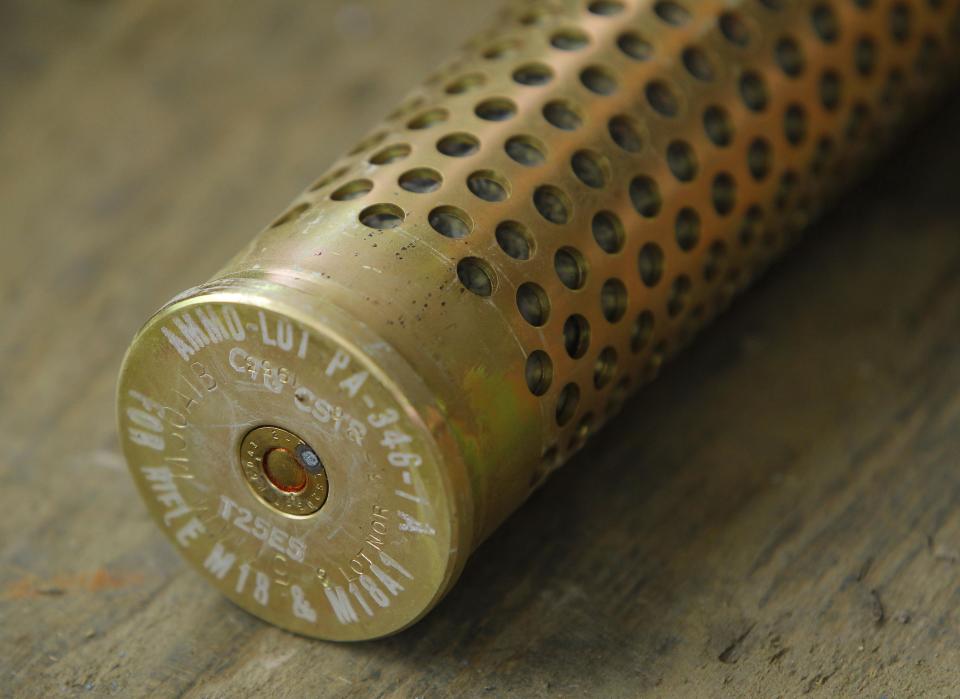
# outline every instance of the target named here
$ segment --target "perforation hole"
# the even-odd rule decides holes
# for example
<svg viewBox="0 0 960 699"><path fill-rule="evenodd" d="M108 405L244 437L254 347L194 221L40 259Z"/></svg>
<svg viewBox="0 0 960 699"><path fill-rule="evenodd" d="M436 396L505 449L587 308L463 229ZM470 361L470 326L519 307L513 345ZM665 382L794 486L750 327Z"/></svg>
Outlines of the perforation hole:
<svg viewBox="0 0 960 699"><path fill-rule="evenodd" d="M333 201L347 201L363 197L373 189L374 183L367 179L358 179L347 183L335 190L330 196Z"/></svg>
<svg viewBox="0 0 960 699"><path fill-rule="evenodd" d="M578 386L574 383L568 383L562 389L558 397L555 413L555 418L557 425L561 427L567 424L571 420L577 409L580 397L580 391Z"/></svg>
<svg viewBox="0 0 960 699"><path fill-rule="evenodd" d="M684 207L678 213L675 222L675 240L682 251L689 251L696 247L700 237L700 229L701 225L700 218L696 211L690 207Z"/></svg>
<svg viewBox="0 0 960 699"><path fill-rule="evenodd" d="M670 287L667 300L667 309L669 317L677 317L682 313L686 305L689 294L692 288L692 284L689 278L685 275L678 275L674 280Z"/></svg>
<svg viewBox="0 0 960 699"><path fill-rule="evenodd" d="M801 144L804 140L806 136L806 112L800 104L794 103L788 106L785 113L784 122L784 133L787 140L790 144L796 146Z"/></svg>
<svg viewBox="0 0 960 699"><path fill-rule="evenodd" d="M301 203L292 208L281 216L270 225L271 229L276 228L292 221L298 218L309 209L310 205L307 203Z"/></svg>
<svg viewBox="0 0 960 699"><path fill-rule="evenodd" d="M654 4L654 11L658 17L668 24L675 26L680 26L687 23L690 19L690 14L688 10L678 3L671 0L660 0Z"/></svg>
<svg viewBox="0 0 960 699"><path fill-rule="evenodd" d="M563 247L556 252L554 258L554 269L562 284L569 289L578 290L584 286L587 274L586 264L580 252L571 247Z"/></svg>
<svg viewBox="0 0 960 699"><path fill-rule="evenodd" d="M482 170L470 174L467 179L467 185L469 189L474 195L483 200L489 202L500 202L506 200L509 195L509 184L503 176L490 170Z"/></svg>
<svg viewBox="0 0 960 699"><path fill-rule="evenodd" d="M908 6L902 2L898 2L891 7L889 21L891 37L898 43L904 43L908 40L910 33L910 10Z"/></svg>
<svg viewBox="0 0 960 699"><path fill-rule="evenodd" d="M553 71L548 65L541 63L530 63L519 67L512 73L513 80L519 84L527 86L540 86L548 84L554 77Z"/></svg>
<svg viewBox="0 0 960 699"><path fill-rule="evenodd" d="M484 59L491 60L500 60L515 55L522 46L521 41L514 39L504 39L493 44L484 49L481 55Z"/></svg>
<svg viewBox="0 0 960 699"><path fill-rule="evenodd" d="M819 91L821 103L828 111L835 111L839 106L841 98L841 79L838 73L832 70L827 70L822 73L819 83Z"/></svg>
<svg viewBox="0 0 960 699"><path fill-rule="evenodd" d="M645 175L632 178L629 188L629 195L634 209L642 216L649 218L655 217L661 209L662 201L659 188L655 180Z"/></svg>
<svg viewBox="0 0 960 699"><path fill-rule="evenodd" d="M569 441L567 446L568 452L572 453L582 448L589 436L593 419L593 413L587 412L581 419Z"/></svg>
<svg viewBox="0 0 960 699"><path fill-rule="evenodd" d="M818 37L825 43L832 43L836 41L839 35L839 24L836 16L832 8L829 4L824 2L816 5L813 9L811 14L811 18L814 30Z"/></svg>
<svg viewBox="0 0 960 699"><path fill-rule="evenodd" d="M713 80L715 75L714 70L709 58L705 52L697 47L687 47L682 53L682 59L684 66L690 75L701 81L707 82Z"/></svg>
<svg viewBox="0 0 960 699"><path fill-rule="evenodd" d="M833 154L833 141L827 136L822 136L817 142L813 157L811 159L809 168L811 173L815 175L819 175L823 173Z"/></svg>
<svg viewBox="0 0 960 699"><path fill-rule="evenodd" d="M628 31L621 34L617 37L616 43L621 52L631 59L638 61L646 61L653 55L653 48L652 44L637 33Z"/></svg>
<svg viewBox="0 0 960 699"><path fill-rule="evenodd" d="M795 192L798 184L798 177L796 173L788 169L781 175L774 201L776 208L780 211L786 210L790 199Z"/></svg>
<svg viewBox="0 0 960 699"><path fill-rule="evenodd" d="M588 10L590 13L602 16L612 16L621 13L624 9L623 3L617 0L595 0L589 3Z"/></svg>
<svg viewBox="0 0 960 699"><path fill-rule="evenodd" d="M443 81L444 78L448 77L453 70L457 63L455 62L454 64L430 74L424 82L425 85L432 87Z"/></svg>
<svg viewBox="0 0 960 699"><path fill-rule="evenodd" d="M525 366L525 378L528 388L533 395L538 396L542 396L548 391L552 382L553 374L553 370L552 361L547 353L541 350L536 350L528 356Z"/></svg>
<svg viewBox="0 0 960 699"><path fill-rule="evenodd" d="M791 37L787 36L779 39L775 46L775 58L780 68L788 77L795 78L799 77L803 72L805 63L802 51L796 40Z"/></svg>
<svg viewBox="0 0 960 699"><path fill-rule="evenodd" d="M567 195L557 188L550 185L541 185L534 190L533 199L535 207L542 217L552 223L560 225L567 223L572 209L572 205Z"/></svg>
<svg viewBox="0 0 960 699"><path fill-rule="evenodd" d="M617 89L617 83L616 79L610 71L600 66L587 66L580 74L580 80L583 86L595 94L603 96L613 94Z"/></svg>
<svg viewBox="0 0 960 699"><path fill-rule="evenodd" d="M589 41L589 37L583 32L577 29L570 28L566 28L557 31L552 34L550 38L551 45L555 48L566 51L574 51L582 49L588 45Z"/></svg>
<svg viewBox="0 0 960 699"><path fill-rule="evenodd" d="M767 89L763 80L759 74L753 71L745 71L741 76L739 82L740 93L745 106L752 111L757 112L763 111L766 107L768 100Z"/></svg>
<svg viewBox="0 0 960 699"><path fill-rule="evenodd" d="M519 16L518 22L523 26L541 26L546 22L550 14L545 10L538 8Z"/></svg>
<svg viewBox="0 0 960 699"><path fill-rule="evenodd" d="M418 95L402 105L391 113L387 118L390 120L397 120L404 116L409 114L418 109L425 103L425 99L423 95Z"/></svg>
<svg viewBox="0 0 960 699"><path fill-rule="evenodd" d="M578 110L572 103L561 100L553 100L544 105L542 112L544 117L549 123L557 128L564 130L571 131L580 127L582 123L582 118Z"/></svg>
<svg viewBox="0 0 960 699"><path fill-rule="evenodd" d="M748 29L742 18L736 13L728 11L721 14L718 20L718 25L724 37L733 44L740 47L744 47L749 44L750 38Z"/></svg>
<svg viewBox="0 0 960 699"><path fill-rule="evenodd" d="M648 358L643 367L641 376L644 381L651 381L658 375L666 354L667 345L665 340L662 340L654 346L653 351Z"/></svg>
<svg viewBox="0 0 960 699"><path fill-rule="evenodd" d="M650 242L644 245L641 249L638 256L638 268L641 279L645 286L649 287L653 287L660 281L663 271L664 256L661 248L656 243Z"/></svg>
<svg viewBox="0 0 960 699"><path fill-rule="evenodd" d="M622 149L627 152L634 153L639 152L642 147L642 140L640 136L639 128L633 118L623 115L618 115L611 118L608 124L608 129L612 140Z"/></svg>
<svg viewBox="0 0 960 699"><path fill-rule="evenodd" d="M904 77L903 73L898 67L894 66L889 70L881 95L881 103L888 107L892 107L903 90L904 84ZM821 101L824 99L821 93ZM822 94L822 84L821 86L821 92Z"/></svg>
<svg viewBox="0 0 960 699"><path fill-rule="evenodd" d="M620 279L612 278L605 281L601 289L601 311L605 319L611 323L615 323L622 319L626 311L628 295L626 287Z"/></svg>
<svg viewBox="0 0 960 699"><path fill-rule="evenodd" d="M875 68L877 51L876 44L872 38L867 35L858 39L855 49L855 65L858 73L862 76L866 77L873 74Z"/></svg>
<svg viewBox="0 0 960 699"><path fill-rule="evenodd" d="M614 386L610 393L609 399L604 410L608 416L614 414L620 410L627 395L630 381L628 377L623 377Z"/></svg>
<svg viewBox="0 0 960 699"><path fill-rule="evenodd" d="M870 117L869 107L862 102L858 102L854 106L850 113L848 121L844 131L847 138L852 141L858 139L864 132Z"/></svg>
<svg viewBox="0 0 960 699"><path fill-rule="evenodd" d="M711 189L711 197L714 209L720 216L725 216L729 214L735 206L736 200L736 183L732 175L726 172L722 172L717 174L714 178Z"/></svg>
<svg viewBox="0 0 960 699"><path fill-rule="evenodd" d="M368 137L362 140L352 149L348 153L348 155L356 155L365 151L381 143L387 136L387 132L379 132Z"/></svg>
<svg viewBox="0 0 960 699"><path fill-rule="evenodd" d="M438 171L428 168L417 168L406 172L401 175L398 180L399 185L405 190L416 193L427 193L435 191L440 188L443 179Z"/></svg>
<svg viewBox="0 0 960 699"><path fill-rule="evenodd" d="M727 256L727 246L722 240L716 240L709 246L703 270L703 274L704 280L709 282L715 280L725 264Z"/></svg>
<svg viewBox="0 0 960 699"><path fill-rule="evenodd" d="M555 468L559 465L558 452L556 445L552 445L543 452L539 462L534 469L529 483L530 489L538 487Z"/></svg>
<svg viewBox="0 0 960 699"><path fill-rule="evenodd" d="M692 148L686 141L676 140L670 143L667 148L667 159L668 167L676 178L682 182L688 182L694 179L697 173L698 167L696 156Z"/></svg>
<svg viewBox="0 0 960 699"><path fill-rule="evenodd" d="M411 147L407 144L400 143L388 146L378 151L369 158L369 162L374 165L381 166L396 162L405 158L411 153Z"/></svg>
<svg viewBox="0 0 960 699"><path fill-rule="evenodd" d="M458 95L466 93L482 87L486 81L486 77L481 73L473 73L464 75L447 84L444 91L450 95Z"/></svg>
<svg viewBox="0 0 960 699"><path fill-rule="evenodd" d="M505 151L511 159L519 164L530 167L542 165L546 158L546 147L538 140L530 136L523 135L511 137L507 140L504 146Z"/></svg>
<svg viewBox="0 0 960 699"><path fill-rule="evenodd" d="M593 379L594 387L598 390L605 388L610 382L616 373L617 357L616 351L613 347L607 346L600 352L595 363Z"/></svg>
<svg viewBox="0 0 960 699"><path fill-rule="evenodd" d="M474 257L468 257L460 260L457 266L457 275L462 285L471 292L482 297L488 297L493 293L495 285L495 277L493 271L484 260Z"/></svg>
<svg viewBox="0 0 960 699"><path fill-rule="evenodd" d="M748 248L760 235L763 219L763 211L758 205L751 205L744 215L744 218L738 233L738 240L742 248Z"/></svg>
<svg viewBox="0 0 960 699"><path fill-rule="evenodd" d="M475 110L476 116L484 120L491 121L504 121L511 118L516 114L517 110L516 104L512 101L506 98L492 98L483 101L476 105Z"/></svg>
<svg viewBox="0 0 960 699"><path fill-rule="evenodd" d="M529 260L533 253L534 243L533 239L527 228L517 221L502 221L496 228L495 236L498 244L505 254L516 260Z"/></svg>
<svg viewBox="0 0 960 699"><path fill-rule="evenodd" d="M594 215L591 224L592 233L597 244L605 253L614 254L618 252L623 248L625 235L622 224L616 215L608 211L601 211Z"/></svg>
<svg viewBox="0 0 960 699"><path fill-rule="evenodd" d="M610 174L610 165L603 156L593 151L587 150L581 150L574 153L571 159L571 166L575 175L583 184L596 189L602 188L607 184Z"/></svg>
<svg viewBox="0 0 960 699"><path fill-rule="evenodd" d="M398 226L403 222L405 214L403 210L398 206L388 203L381 203L366 207L361 211L358 217L361 223L367 227L379 230L385 230L394 228Z"/></svg>
<svg viewBox="0 0 960 699"><path fill-rule="evenodd" d="M333 172L323 176L316 181L309 189L310 192L316 191L330 184L339 179L348 172L348 168L340 168Z"/></svg>
<svg viewBox="0 0 960 699"><path fill-rule="evenodd" d="M766 178L770 168L771 150L769 143L764 139L758 137L752 141L748 149L747 158L748 169L755 180L760 181Z"/></svg>
<svg viewBox="0 0 960 699"><path fill-rule="evenodd" d="M631 352L638 353L648 346L653 334L655 319L654 314L648 310L643 310L636 318L631 329L630 344Z"/></svg>
<svg viewBox="0 0 960 699"><path fill-rule="evenodd" d="M566 319L563 328L563 340L565 349L567 353L571 358L576 359L582 358L589 348L590 336L590 327L588 322L585 317L579 314L573 314Z"/></svg>
<svg viewBox="0 0 960 699"><path fill-rule="evenodd" d="M707 136L713 144L719 147L726 147L732 142L733 136L733 127L732 122L726 110L722 107L715 105L711 105L705 109L703 117L704 128Z"/></svg>
<svg viewBox="0 0 960 699"><path fill-rule="evenodd" d="M520 285L517 290L516 299L518 310L526 322L532 326L537 327L543 326L549 318L550 312L550 304L548 295L540 286L532 282L527 282Z"/></svg>
<svg viewBox="0 0 960 699"><path fill-rule="evenodd" d="M451 157L465 157L474 154L479 150L480 144L478 139L470 134L461 132L447 135L440 139L436 145L438 151L444 155Z"/></svg>
<svg viewBox="0 0 960 699"><path fill-rule="evenodd" d="M438 109L429 110L418 115L407 122L407 128L414 130L421 130L430 128L446 121L449 117L449 113L444 109Z"/></svg>
<svg viewBox="0 0 960 699"><path fill-rule="evenodd" d="M428 216L428 222L435 231L447 238L456 239L463 238L470 234L473 228L473 222L467 213L455 207L449 206L441 206L433 209Z"/></svg>
<svg viewBox="0 0 960 699"><path fill-rule="evenodd" d="M659 114L666 117L675 117L679 110L679 103L671 88L663 81L655 80L648 83L645 88L645 95L650 106Z"/></svg>

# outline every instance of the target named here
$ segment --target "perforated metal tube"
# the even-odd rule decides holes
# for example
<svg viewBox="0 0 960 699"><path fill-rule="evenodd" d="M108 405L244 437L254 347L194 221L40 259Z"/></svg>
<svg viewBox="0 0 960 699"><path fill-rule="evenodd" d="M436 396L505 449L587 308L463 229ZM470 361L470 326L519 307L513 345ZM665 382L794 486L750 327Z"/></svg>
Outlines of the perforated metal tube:
<svg viewBox="0 0 960 699"><path fill-rule="evenodd" d="M785 247L952 73L960 27L957 0L571 0L517 4L330 169L212 280L177 297L146 324L128 352L119 386L120 430L132 472L158 523L206 577L241 606L284 628L327 639L363 639L395 632L424 615L453 583L470 552L643 383Z"/></svg>

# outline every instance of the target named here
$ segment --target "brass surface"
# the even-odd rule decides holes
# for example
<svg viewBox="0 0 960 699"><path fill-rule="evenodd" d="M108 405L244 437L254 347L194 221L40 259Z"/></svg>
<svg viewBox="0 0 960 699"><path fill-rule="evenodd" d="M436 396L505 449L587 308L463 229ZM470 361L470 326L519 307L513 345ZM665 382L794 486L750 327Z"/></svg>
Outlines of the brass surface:
<svg viewBox="0 0 960 699"><path fill-rule="evenodd" d="M241 606L282 627L320 638L355 640L393 633L420 618L451 586L470 552L639 387L801 233L809 221L881 151L906 120L952 79L960 19L955 1L668 0L518 3L319 179L208 283L181 294L152 318L130 346L119 387L120 429L131 470L152 513L184 554L209 580ZM248 486L264 465L245 471L239 446L252 429L269 425L316 449L330 487L324 504L307 514L276 507L297 498L271 485L274 502Z"/></svg>

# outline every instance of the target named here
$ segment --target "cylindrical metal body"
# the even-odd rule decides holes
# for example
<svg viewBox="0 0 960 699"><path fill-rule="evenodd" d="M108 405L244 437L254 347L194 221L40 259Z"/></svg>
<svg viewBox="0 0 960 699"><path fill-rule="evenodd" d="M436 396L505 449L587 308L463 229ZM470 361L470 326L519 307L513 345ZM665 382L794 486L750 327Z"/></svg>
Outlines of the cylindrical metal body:
<svg viewBox="0 0 960 699"><path fill-rule="evenodd" d="M567 0L517 5L335 165L210 281L175 298L149 321L128 352L119 387L120 432L129 465L150 509L177 546L207 579L244 608L280 626L311 636L349 641L398 631L425 614L454 582L470 552L615 411L628 393L655 376L661 364L773 259L885 142L906 115L948 80L960 23L956 0Z"/></svg>

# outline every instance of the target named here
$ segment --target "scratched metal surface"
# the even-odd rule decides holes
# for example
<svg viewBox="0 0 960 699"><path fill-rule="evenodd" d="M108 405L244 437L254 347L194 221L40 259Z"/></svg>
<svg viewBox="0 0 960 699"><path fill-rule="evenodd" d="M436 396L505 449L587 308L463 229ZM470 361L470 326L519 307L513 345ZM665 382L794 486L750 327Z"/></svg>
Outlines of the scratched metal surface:
<svg viewBox="0 0 960 699"><path fill-rule="evenodd" d="M352 696L519 696L951 695L960 679L958 619L960 391L960 203L957 199L960 101L954 97L795 251L695 344L478 551L453 593L421 624L400 636L367 645L335 645L308 641L266 626L234 607L187 569L148 519L116 451L112 394L120 355L134 329L162 300L210 273L317 172L494 11L485 4L464 2L292 3L191 2L175 0L36 3L20 0L0 6L0 367L0 695L23 696Z"/></svg>

